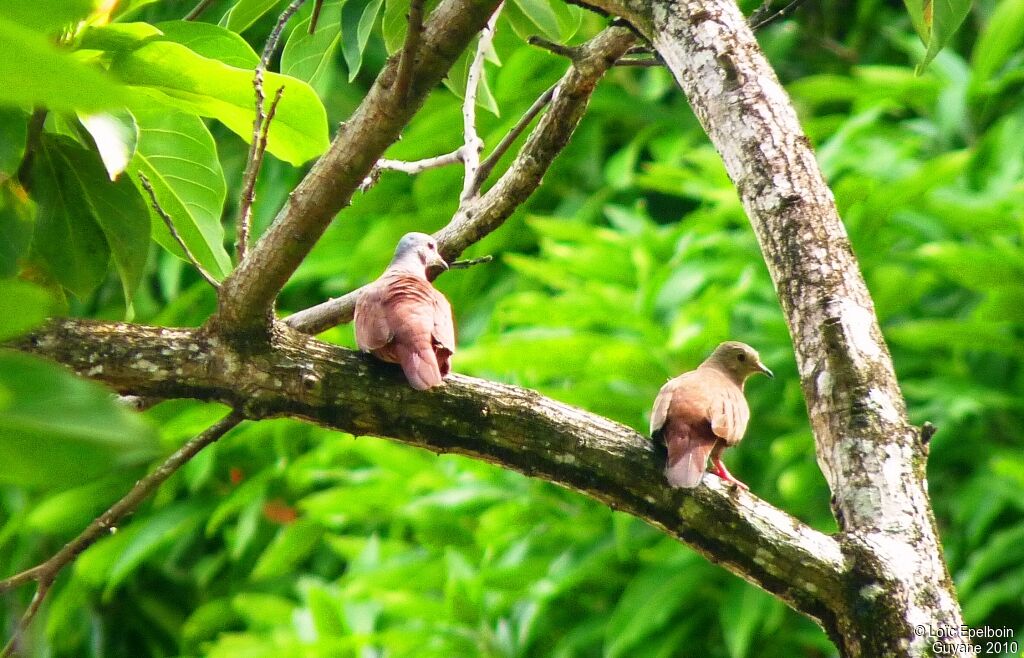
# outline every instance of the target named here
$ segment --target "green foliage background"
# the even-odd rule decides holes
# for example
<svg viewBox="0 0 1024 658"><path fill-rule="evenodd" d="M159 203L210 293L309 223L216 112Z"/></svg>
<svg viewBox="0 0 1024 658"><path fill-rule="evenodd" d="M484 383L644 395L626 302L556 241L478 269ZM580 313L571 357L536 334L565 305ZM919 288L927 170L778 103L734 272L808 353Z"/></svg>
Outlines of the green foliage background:
<svg viewBox="0 0 1024 658"><path fill-rule="evenodd" d="M86 551L59 581L30 635L33 656L387 656L829 656L835 650L815 625L643 523L555 486L468 460L281 420L243 425L192 461L121 528ZM836 196L889 341L913 421L937 424L929 465L930 486L947 557L969 624L1024 629L1024 400L1024 100L1024 0L979 1L949 44L917 75L925 51L904 8L887 3L828 0L764 29L758 36L789 90ZM616 69L603 81L579 130L527 205L469 255L495 254L497 263L449 274L437 282L456 308L460 342L456 371L520 384L642 429L655 392L666 379L697 364L718 341L731 337L753 343L778 377L749 385L753 422L744 445L727 456L731 470L761 496L819 529L835 531L783 319L754 237L718 158L664 69ZM112 23L66 35L60 51L46 39L90 12L90 2L14 2L0 11L0 39L21 47L0 78L0 271L0 339L19 334L51 312L81 316L177 326L200 325L214 308L214 294L180 258L133 182L144 172L201 262L218 278L229 270L233 218L251 117L245 74L283 2L217 1L200 24L181 24L181 2L124 1ZM224 414L222 407L169 401L137 417L119 410L102 390L26 356L0 353L0 577L25 568L51 554L132 485L143 469ZM328 0L317 36L304 35L309 6L294 21L279 63L286 91L257 193L257 231L266 227L333 127L353 110L405 28L401 1ZM457 206L462 171L451 167L408 177L390 172L341 214L286 288L279 307L294 312L376 278L401 233L443 227ZM480 133L490 147L567 67L564 60L523 44L530 33L576 42L600 30L604 20L563 4L520 0L504 10L480 110ZM443 87L435 92L387 156L413 160L450 151L461 141L460 99ZM34 102L52 107L26 193L17 180ZM110 119L123 137L110 139L76 117L114 104L129 108ZM2 601L0 628L9 629L31 594L24 589ZM353 347L350 326L326 331L323 339ZM106 177L119 150L129 160L116 184ZM465 57L448 78L455 92L465 83Z"/></svg>

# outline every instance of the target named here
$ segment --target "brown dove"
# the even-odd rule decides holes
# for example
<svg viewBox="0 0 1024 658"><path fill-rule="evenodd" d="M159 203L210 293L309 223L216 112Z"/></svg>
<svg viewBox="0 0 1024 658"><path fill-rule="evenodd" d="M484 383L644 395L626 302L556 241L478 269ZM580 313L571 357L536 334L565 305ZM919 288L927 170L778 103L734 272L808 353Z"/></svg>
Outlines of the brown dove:
<svg viewBox="0 0 1024 658"><path fill-rule="evenodd" d="M721 461L721 454L724 449L735 445L742 439L749 419L749 407L743 393L744 383L749 376L759 372L773 378L773 373L762 363L755 349L741 342L729 341L720 344L698 368L672 379L662 387L655 401L650 422L651 435L665 444L668 453L665 475L672 487L694 488L700 483L710 455L715 474L734 485L747 489L746 485L734 478Z"/></svg>
<svg viewBox="0 0 1024 658"><path fill-rule="evenodd" d="M410 385L419 391L443 384L443 378L450 372L450 359L455 350L455 335L451 306L443 294L436 290L427 278L429 267L449 268L437 250L436 240L427 234L413 232L403 236L387 269L377 280L366 286L357 301L354 316L356 341L360 350L371 353L385 362L400 364Z"/></svg>

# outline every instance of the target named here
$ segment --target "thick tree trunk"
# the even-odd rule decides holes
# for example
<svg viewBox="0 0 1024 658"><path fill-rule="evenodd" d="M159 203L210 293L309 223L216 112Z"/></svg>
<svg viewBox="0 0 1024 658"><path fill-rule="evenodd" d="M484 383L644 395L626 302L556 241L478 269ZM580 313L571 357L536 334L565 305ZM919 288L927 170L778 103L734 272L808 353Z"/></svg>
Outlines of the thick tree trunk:
<svg viewBox="0 0 1024 658"><path fill-rule="evenodd" d="M762 248L791 333L816 444L818 461L833 493L833 508L842 531L840 541L851 570L845 575L846 605L835 611L837 624L833 630L844 656L914 656L930 653L935 639L914 630L960 628L962 616L942 554L927 491L924 450L918 431L907 420L905 405L871 299L833 200L788 97L733 0L644 1L600 0L592 4L629 20L653 45L672 72L720 155L739 193ZM954 638L947 645L954 649L961 640Z"/></svg>

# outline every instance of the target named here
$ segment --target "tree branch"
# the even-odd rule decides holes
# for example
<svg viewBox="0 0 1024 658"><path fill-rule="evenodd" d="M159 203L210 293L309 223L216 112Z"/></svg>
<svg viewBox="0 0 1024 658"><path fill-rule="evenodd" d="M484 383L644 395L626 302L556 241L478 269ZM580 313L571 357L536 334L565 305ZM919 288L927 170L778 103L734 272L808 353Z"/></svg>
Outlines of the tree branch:
<svg viewBox="0 0 1024 658"><path fill-rule="evenodd" d="M415 58L419 47L423 24L423 0L410 0L407 34L403 43L396 80L394 86L396 96L401 100L407 99Z"/></svg>
<svg viewBox="0 0 1024 658"><path fill-rule="evenodd" d="M216 0L200 0L197 5L182 19L186 21L193 21L198 19Z"/></svg>
<svg viewBox="0 0 1024 658"><path fill-rule="evenodd" d="M187 397L228 403L251 419L290 416L354 434L388 437L437 452L468 455L572 488L657 526L733 572L780 597L790 605L829 626L832 609L844 594L842 574L846 568L838 542L744 491L736 491L710 476L696 491L674 490L666 486L661 471L664 461L651 440L622 425L521 388L453 374L443 387L424 393L410 388L397 368L277 325L270 350L242 355L228 343L199 330L66 320L52 323L15 346L56 360L125 394L173 398Z"/></svg>
<svg viewBox="0 0 1024 658"><path fill-rule="evenodd" d="M256 111L254 120L252 141L244 173L237 224L236 246L237 260L242 261L247 250L251 225L252 208L255 201L255 188L267 147L270 127L285 88L279 87L265 115L263 111L264 95L262 86L263 80L263 70L258 68L253 81L255 95Z"/></svg>
<svg viewBox="0 0 1024 658"><path fill-rule="evenodd" d="M236 334L267 335L268 312L280 290L325 230L336 213L346 205L386 148L398 138L401 130L478 30L486 23L499 0L442 0L424 27L419 56L414 63L409 93L406 99L398 100L391 89L397 75L399 54L392 56L357 110L342 126L330 147L296 188L271 226L242 262L225 281L219 297L219 311L210 323Z"/></svg>
<svg viewBox="0 0 1024 658"><path fill-rule="evenodd" d="M179 234L170 216L162 207L159 202L154 189L145 174L140 172L138 176L141 184L149 197L154 210L164 223L171 236L183 251L186 257L204 280L216 290L220 289L220 284L199 262Z"/></svg>
<svg viewBox="0 0 1024 658"><path fill-rule="evenodd" d="M448 225L436 233L441 253L450 263L470 246L500 226L537 188L551 163L566 145L586 110L591 96L598 82L614 61L637 42L629 28L613 27L606 29L585 44L579 46L580 56L556 86L551 106L541 119L508 170L485 194L460 207ZM361 291L357 290L297 313L285 319L286 324L302 332L315 334L341 323L351 321L355 303Z"/></svg>
<svg viewBox="0 0 1024 658"><path fill-rule="evenodd" d="M484 145L476 130L476 102L480 84L486 74L484 68L485 56L492 43L497 19L503 6L499 4L480 36L475 54L468 72L463 105L463 134L462 159L465 171L463 188L460 197L460 203L465 203L476 197L479 189L477 172L480 164L480 155Z"/></svg>
<svg viewBox="0 0 1024 658"><path fill-rule="evenodd" d="M910 423L874 307L838 212L790 101L734 0L657 0L646 4L619 0L589 0L601 10L623 17L650 41L673 74L721 157L737 189L765 256L792 337L815 440L818 460L832 491L841 528L845 530L843 549L854 568L849 605L839 611L839 624L834 635L844 656L918 656L927 650L928 638L913 633L915 625L925 623L932 628L961 628L962 617L944 561L926 488L923 450Z"/></svg>
<svg viewBox="0 0 1024 658"><path fill-rule="evenodd" d="M273 54L276 50L285 26L306 0L294 0L291 4L282 12L266 41L253 77L254 99L254 115L252 135L243 176L243 183L240 196L239 211L236 228L236 255L239 262L243 260L248 248L252 209L255 199L255 187L265 152L269 127L284 88L278 88L268 113L264 114L265 97L263 87L264 73Z"/></svg>
<svg viewBox="0 0 1024 658"><path fill-rule="evenodd" d="M158 487L200 451L220 438L243 420L243 415L231 412L217 423L184 444L151 473L139 480L128 493L93 521L89 526L45 562L0 581L0 594L31 581L37 581L37 589L29 606L21 618L12 636L0 654L0 658L5 658L17 650L19 639L31 622L47 593L61 571L83 551L108 532L112 531L123 518L132 512Z"/></svg>
<svg viewBox="0 0 1024 658"><path fill-rule="evenodd" d="M377 162L376 167L381 170L399 171L410 175L414 175L430 169L433 169L460 163L462 162L462 157L461 148L454 151L433 157L409 162L382 158Z"/></svg>
<svg viewBox="0 0 1024 658"><path fill-rule="evenodd" d="M526 129L536 116L549 104L555 93L558 84L551 86L542 94L534 102L488 156L480 165L476 173L475 187L479 189L484 184L496 165L512 145Z"/></svg>

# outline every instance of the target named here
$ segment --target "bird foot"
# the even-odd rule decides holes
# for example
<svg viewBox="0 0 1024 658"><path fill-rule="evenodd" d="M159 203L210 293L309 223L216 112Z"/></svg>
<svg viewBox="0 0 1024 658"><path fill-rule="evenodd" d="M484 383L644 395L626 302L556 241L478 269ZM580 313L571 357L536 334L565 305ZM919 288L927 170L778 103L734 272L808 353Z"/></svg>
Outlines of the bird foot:
<svg viewBox="0 0 1024 658"><path fill-rule="evenodd" d="M735 478L726 468L722 462L716 459L713 463L714 468L713 472L719 477L727 482L731 486L744 490L749 490L749 486Z"/></svg>

